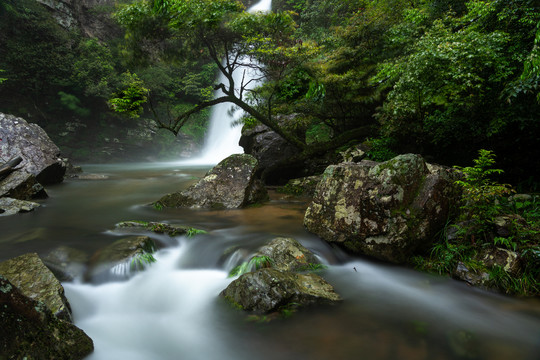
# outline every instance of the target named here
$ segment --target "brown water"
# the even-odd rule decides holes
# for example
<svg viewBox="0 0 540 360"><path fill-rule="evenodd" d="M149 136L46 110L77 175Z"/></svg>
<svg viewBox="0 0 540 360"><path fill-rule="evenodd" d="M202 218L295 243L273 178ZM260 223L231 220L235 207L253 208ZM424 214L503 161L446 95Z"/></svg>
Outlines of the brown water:
<svg viewBox="0 0 540 360"><path fill-rule="evenodd" d="M538 301L508 298L470 288L453 280L429 276L415 271L348 256L305 231L301 224L306 203L284 201L276 195L268 205L243 210L215 211L176 209L156 210L146 205L166 193L185 188L206 172L207 168L183 167L173 164L121 164L84 166L85 171L109 175L108 180L72 180L46 189L51 197L42 202L43 206L32 213L0 218L0 261L29 251L44 255L59 245L67 245L91 253L124 235L114 230L114 223L125 220L153 220L188 225L207 230L207 234L189 238L156 237L162 248L156 255L158 261L147 271L134 275L127 281L95 285L75 283L64 284L77 324L94 339L96 350L90 359L422 359L540 359L540 305ZM343 304L335 307L314 308L295 314L292 318L265 323L246 321L244 314L232 309L216 296L231 280L226 274L242 256L247 256L259 246L277 235L294 237L316 253L330 267L322 274L344 298Z"/></svg>

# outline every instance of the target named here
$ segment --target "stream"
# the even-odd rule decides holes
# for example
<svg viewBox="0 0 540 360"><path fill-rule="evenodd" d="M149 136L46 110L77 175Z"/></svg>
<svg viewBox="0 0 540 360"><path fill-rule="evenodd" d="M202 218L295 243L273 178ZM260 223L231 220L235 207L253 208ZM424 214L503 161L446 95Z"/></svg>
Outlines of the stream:
<svg viewBox="0 0 540 360"><path fill-rule="evenodd" d="M107 175L105 180L70 180L47 188L50 198L42 201L42 207L31 213L1 218L0 261L31 251L43 255L61 245L73 247L90 254L126 234L114 230L115 223L124 220L162 221L204 229L208 232L189 238L152 235L161 246L155 255L157 262L145 271L134 274L127 280L94 285L77 282L63 284L72 307L76 324L94 340L95 350L89 359L289 359L538 359L540 352L540 301L510 298L468 287L463 283L442 277L435 277L412 270L346 255L303 229L302 221L307 202L283 199L273 192L270 202L262 206L240 210L215 211L182 209L166 209L159 211L148 205L166 193L185 188L204 175L208 168L165 163L159 164L85 165L85 172ZM217 296L233 279L226 276L234 264L230 249L240 250L247 256L258 247L278 235L294 237L319 256L328 267L321 275L345 298L341 306L308 308L288 318L271 321L250 321L246 314L230 306Z"/></svg>
<svg viewBox="0 0 540 360"><path fill-rule="evenodd" d="M152 236L159 246L155 256L157 261L144 271L130 274L127 280L91 284L78 280L63 284L72 309L75 323L93 339L96 351L87 360L215 360L327 359L338 360L443 360L447 359L536 360L540 358L540 300L507 297L472 288L461 282L346 254L306 231L302 224L307 201L286 199L275 193L271 193L271 201L261 206L238 210L154 209L150 204L166 194L188 188L229 152L238 150L239 129L231 130L230 123L216 116L221 127L210 130L229 143L224 147L214 147L216 140L207 141L208 149L198 160L181 163L139 163L83 166L84 172L98 175L99 180L70 179L46 189L50 198L40 201L42 206L31 213L0 217L0 261L31 252L44 256L61 245L71 247L90 255L120 238L135 234L115 230L115 223L127 220L157 221L190 226L207 231L190 238L183 236L172 237L142 232L136 234ZM218 294L233 280L227 274L237 263L277 236L293 237L316 254L327 267L321 274L343 298L343 302L335 306L321 306L305 309L290 317L268 321L264 318L254 319L226 303ZM272 0L262 0L251 10L269 10ZM228 113L227 109L217 109L216 114Z"/></svg>

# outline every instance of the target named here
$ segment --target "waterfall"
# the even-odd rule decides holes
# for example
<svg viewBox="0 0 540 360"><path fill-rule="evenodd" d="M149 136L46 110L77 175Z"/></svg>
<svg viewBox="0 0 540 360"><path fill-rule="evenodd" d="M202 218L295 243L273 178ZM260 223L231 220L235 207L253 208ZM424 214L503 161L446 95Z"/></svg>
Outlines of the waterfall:
<svg viewBox="0 0 540 360"><path fill-rule="evenodd" d="M238 145L241 135L241 126L237 125L233 126L234 123L242 117L243 111L236 109L231 103L222 103L217 105L213 106L203 149L199 157L185 161L181 164L209 165L214 165L231 154L239 153L243 153L243 149ZM271 0L262 0L249 8L247 12L266 11L271 11ZM257 72L251 69L246 69L244 83L258 76ZM236 84L240 84L244 75L243 68L242 71L237 71L233 73L233 77ZM226 83L226 78L221 73L218 83ZM216 90L215 97L223 95L222 90ZM252 82L248 88L253 88L257 86L257 82Z"/></svg>

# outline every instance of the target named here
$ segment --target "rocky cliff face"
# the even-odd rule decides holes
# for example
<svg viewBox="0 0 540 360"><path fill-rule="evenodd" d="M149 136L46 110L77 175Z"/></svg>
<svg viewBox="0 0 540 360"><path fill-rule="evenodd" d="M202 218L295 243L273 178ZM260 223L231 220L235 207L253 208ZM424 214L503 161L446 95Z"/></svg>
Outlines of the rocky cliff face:
<svg viewBox="0 0 540 360"><path fill-rule="evenodd" d="M47 7L59 24L69 30L80 29L85 36L101 39L108 39L119 35L120 29L110 17L110 12L105 10L114 7L118 0L35 0Z"/></svg>

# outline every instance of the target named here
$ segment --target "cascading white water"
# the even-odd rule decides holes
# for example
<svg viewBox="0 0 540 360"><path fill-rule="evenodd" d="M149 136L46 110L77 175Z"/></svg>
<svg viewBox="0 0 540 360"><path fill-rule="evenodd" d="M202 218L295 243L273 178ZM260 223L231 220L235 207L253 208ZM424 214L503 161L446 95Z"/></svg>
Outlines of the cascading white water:
<svg viewBox="0 0 540 360"><path fill-rule="evenodd" d="M221 103L213 107L204 146L200 156L186 161L182 161L182 164L207 165L214 165L228 156L237 153L243 153L243 148L238 145L241 135L241 126L233 124L243 115L243 111L234 108L233 104L227 103ZM240 84L243 78L245 84L258 76L257 72L252 69L246 69L245 75L243 69L239 69L233 73L234 80L236 84ZM248 9L248 12L267 11L271 10L271 0L263 0ZM251 89L257 86L258 82L252 81L247 88ZM225 83L226 79L224 75L220 75L218 83ZM217 97L223 94L221 90L217 90L215 96Z"/></svg>

